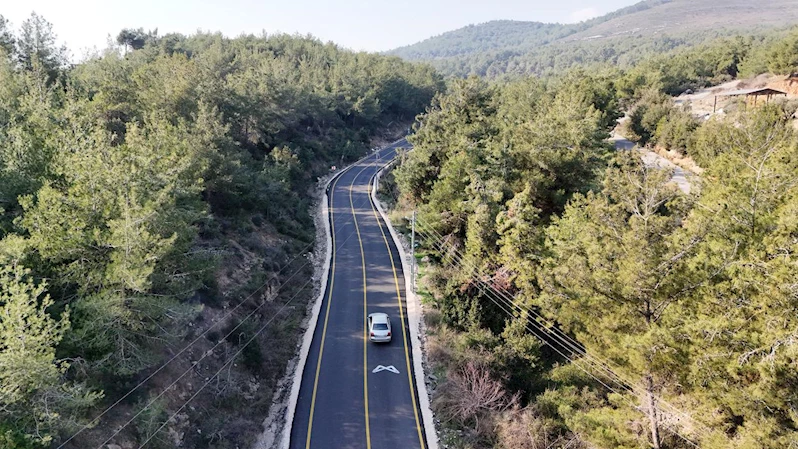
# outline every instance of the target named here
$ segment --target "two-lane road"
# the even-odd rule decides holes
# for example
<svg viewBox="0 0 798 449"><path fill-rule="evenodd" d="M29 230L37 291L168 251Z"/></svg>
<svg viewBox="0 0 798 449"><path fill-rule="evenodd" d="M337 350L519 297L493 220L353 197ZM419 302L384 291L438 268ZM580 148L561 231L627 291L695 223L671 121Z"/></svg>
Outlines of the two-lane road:
<svg viewBox="0 0 798 449"><path fill-rule="evenodd" d="M370 187L375 174L395 156L397 148L408 145L402 141L376 153L346 170L331 183L328 193L330 222L332 235L332 258L326 291L302 378L297 406L292 427L290 447L294 449L351 449L426 448L412 367L412 355L406 308L403 276L399 256L388 230L371 201ZM393 340L388 344L376 344L368 342L367 314L383 311L391 317Z"/></svg>

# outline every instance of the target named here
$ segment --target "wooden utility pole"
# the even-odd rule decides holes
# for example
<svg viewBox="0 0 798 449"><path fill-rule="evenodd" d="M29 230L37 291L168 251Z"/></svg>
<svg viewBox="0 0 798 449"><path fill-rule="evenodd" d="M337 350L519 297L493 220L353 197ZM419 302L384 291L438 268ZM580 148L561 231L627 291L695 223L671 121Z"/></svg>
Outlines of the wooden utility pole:
<svg viewBox="0 0 798 449"><path fill-rule="evenodd" d="M416 210L413 211L411 226L411 274L410 272L411 280L411 288L414 294L416 291L416 277L415 273L416 269L415 246L415 238L416 216Z"/></svg>

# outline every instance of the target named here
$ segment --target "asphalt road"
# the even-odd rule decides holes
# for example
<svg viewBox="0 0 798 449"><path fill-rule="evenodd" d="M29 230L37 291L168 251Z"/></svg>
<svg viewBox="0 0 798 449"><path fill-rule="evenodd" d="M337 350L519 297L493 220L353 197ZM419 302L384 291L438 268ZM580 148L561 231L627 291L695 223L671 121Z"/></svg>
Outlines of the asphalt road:
<svg viewBox="0 0 798 449"><path fill-rule="evenodd" d="M374 153L370 157L344 171L330 186L328 194L333 246L329 280L302 379L291 435L290 447L297 449L351 449L426 448L414 379L411 370L411 347L400 258L385 224L379 216L370 200L370 184L377 171L395 156L397 147L408 145L403 141ZM367 336L366 316L375 312L385 312L391 317L393 340L388 344L369 343Z"/></svg>

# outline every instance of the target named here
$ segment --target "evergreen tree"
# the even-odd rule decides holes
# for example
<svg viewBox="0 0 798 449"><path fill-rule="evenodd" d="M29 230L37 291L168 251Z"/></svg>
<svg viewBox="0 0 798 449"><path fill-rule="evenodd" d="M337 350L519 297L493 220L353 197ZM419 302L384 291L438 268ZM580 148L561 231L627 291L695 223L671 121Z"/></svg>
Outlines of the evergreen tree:
<svg viewBox="0 0 798 449"><path fill-rule="evenodd" d="M656 448L664 447L663 414L658 398L666 392L668 387L682 378L688 351L672 329L681 324L680 303L694 287L685 272L696 242L682 240L677 233L686 210L681 197L675 187L669 184L670 172L647 168L632 155L622 153L619 157L620 166L607 171L603 193L576 197L547 232L547 246L550 254L543 263L540 282L543 290L537 304L584 343L588 352L616 363L625 375L634 378L645 395L639 407L647 413L649 424L649 443Z"/></svg>
<svg viewBox="0 0 798 449"><path fill-rule="evenodd" d="M143 48L150 36L144 32L143 28L133 29L124 28L126 29L121 30L116 39L117 44L122 45L127 49L134 50L139 50Z"/></svg>
<svg viewBox="0 0 798 449"><path fill-rule="evenodd" d="M708 181L702 188L701 207L695 209L685 224L690 233L706 235L692 264L699 274L711 280L696 292L694 315L688 328L695 346L691 374L697 393L707 401L706 410L716 409L714 426L724 426L730 438L719 440L713 447L752 447L775 448L787 446L798 437L794 407L798 400L794 386L798 380L795 369L786 368L795 361L794 341L798 314L796 290L796 220L798 141L792 128L779 107L769 106L736 116L706 129L706 151L716 154L704 175Z"/></svg>
<svg viewBox="0 0 798 449"><path fill-rule="evenodd" d="M45 292L45 284L34 284L30 279L30 271L16 264L6 264L0 265L0 430L5 431L3 424L10 425L5 437L11 440L26 440L45 445L51 441L49 433L63 429L69 429L76 424L76 414L83 412L102 395L88 392L80 385L73 385L65 382L64 375L69 366L68 362L56 359L56 348L70 327L68 310L55 319L48 312L55 302Z"/></svg>
<svg viewBox="0 0 798 449"><path fill-rule="evenodd" d="M191 330L199 309L242 299L278 271L277 267L313 239L311 186L334 165L358 159L376 135L414 118L443 86L441 78L429 66L413 65L391 57L350 52L312 38L280 35L227 38L217 33L199 33L193 36L147 34L141 47L141 29L121 33L122 41L136 51L113 47L75 66L68 66L49 23L35 13L23 26L13 60L0 57L0 267L29 266L33 271L0 275L0 308L4 307L3 288L30 293L31 300L8 301L9 306L30 311L31 325L0 322L0 366L0 408L0 447L29 447L69 433L99 396L95 391L132 379L164 359L166 345L175 344ZM48 344L33 363L43 386L29 387L18 351L5 351L5 330L17 337ZM241 264L241 282L219 285L229 273L218 270L220 258L236 269ZM244 246L259 256L244 262L235 259ZM201 437L190 437L185 444L195 448L208 443ZM275 367L288 355L278 351L270 355ZM0 43L7 42L6 21L1 22ZM47 279L48 297L43 285L26 279Z"/></svg>
<svg viewBox="0 0 798 449"><path fill-rule="evenodd" d="M57 75L59 70L66 65L67 60L65 47L58 47L56 43L57 38L53 31L52 25L45 19L34 12L22 24L17 42L17 55L19 63L24 70L33 70L38 63L48 75L49 81L53 81Z"/></svg>
<svg viewBox="0 0 798 449"><path fill-rule="evenodd" d="M10 28L10 22L1 15L0 16L0 53L7 58L11 58L15 53L15 47L16 41L13 32Z"/></svg>

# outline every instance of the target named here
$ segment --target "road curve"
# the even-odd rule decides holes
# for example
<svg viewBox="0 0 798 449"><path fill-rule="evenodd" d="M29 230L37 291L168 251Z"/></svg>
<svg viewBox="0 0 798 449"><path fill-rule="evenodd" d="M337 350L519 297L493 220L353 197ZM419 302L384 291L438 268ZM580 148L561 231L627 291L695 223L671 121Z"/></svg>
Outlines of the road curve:
<svg viewBox="0 0 798 449"><path fill-rule="evenodd" d="M397 149L408 145L404 140L376 152L370 157L348 168L331 183L328 190L330 227L332 234L332 257L326 290L302 378L291 432L290 449L341 449L426 448L413 373L411 345L400 256L370 197L370 185L376 173L395 157ZM374 344L367 341L366 316L375 311L389 314L392 323L393 339L390 344Z"/></svg>

